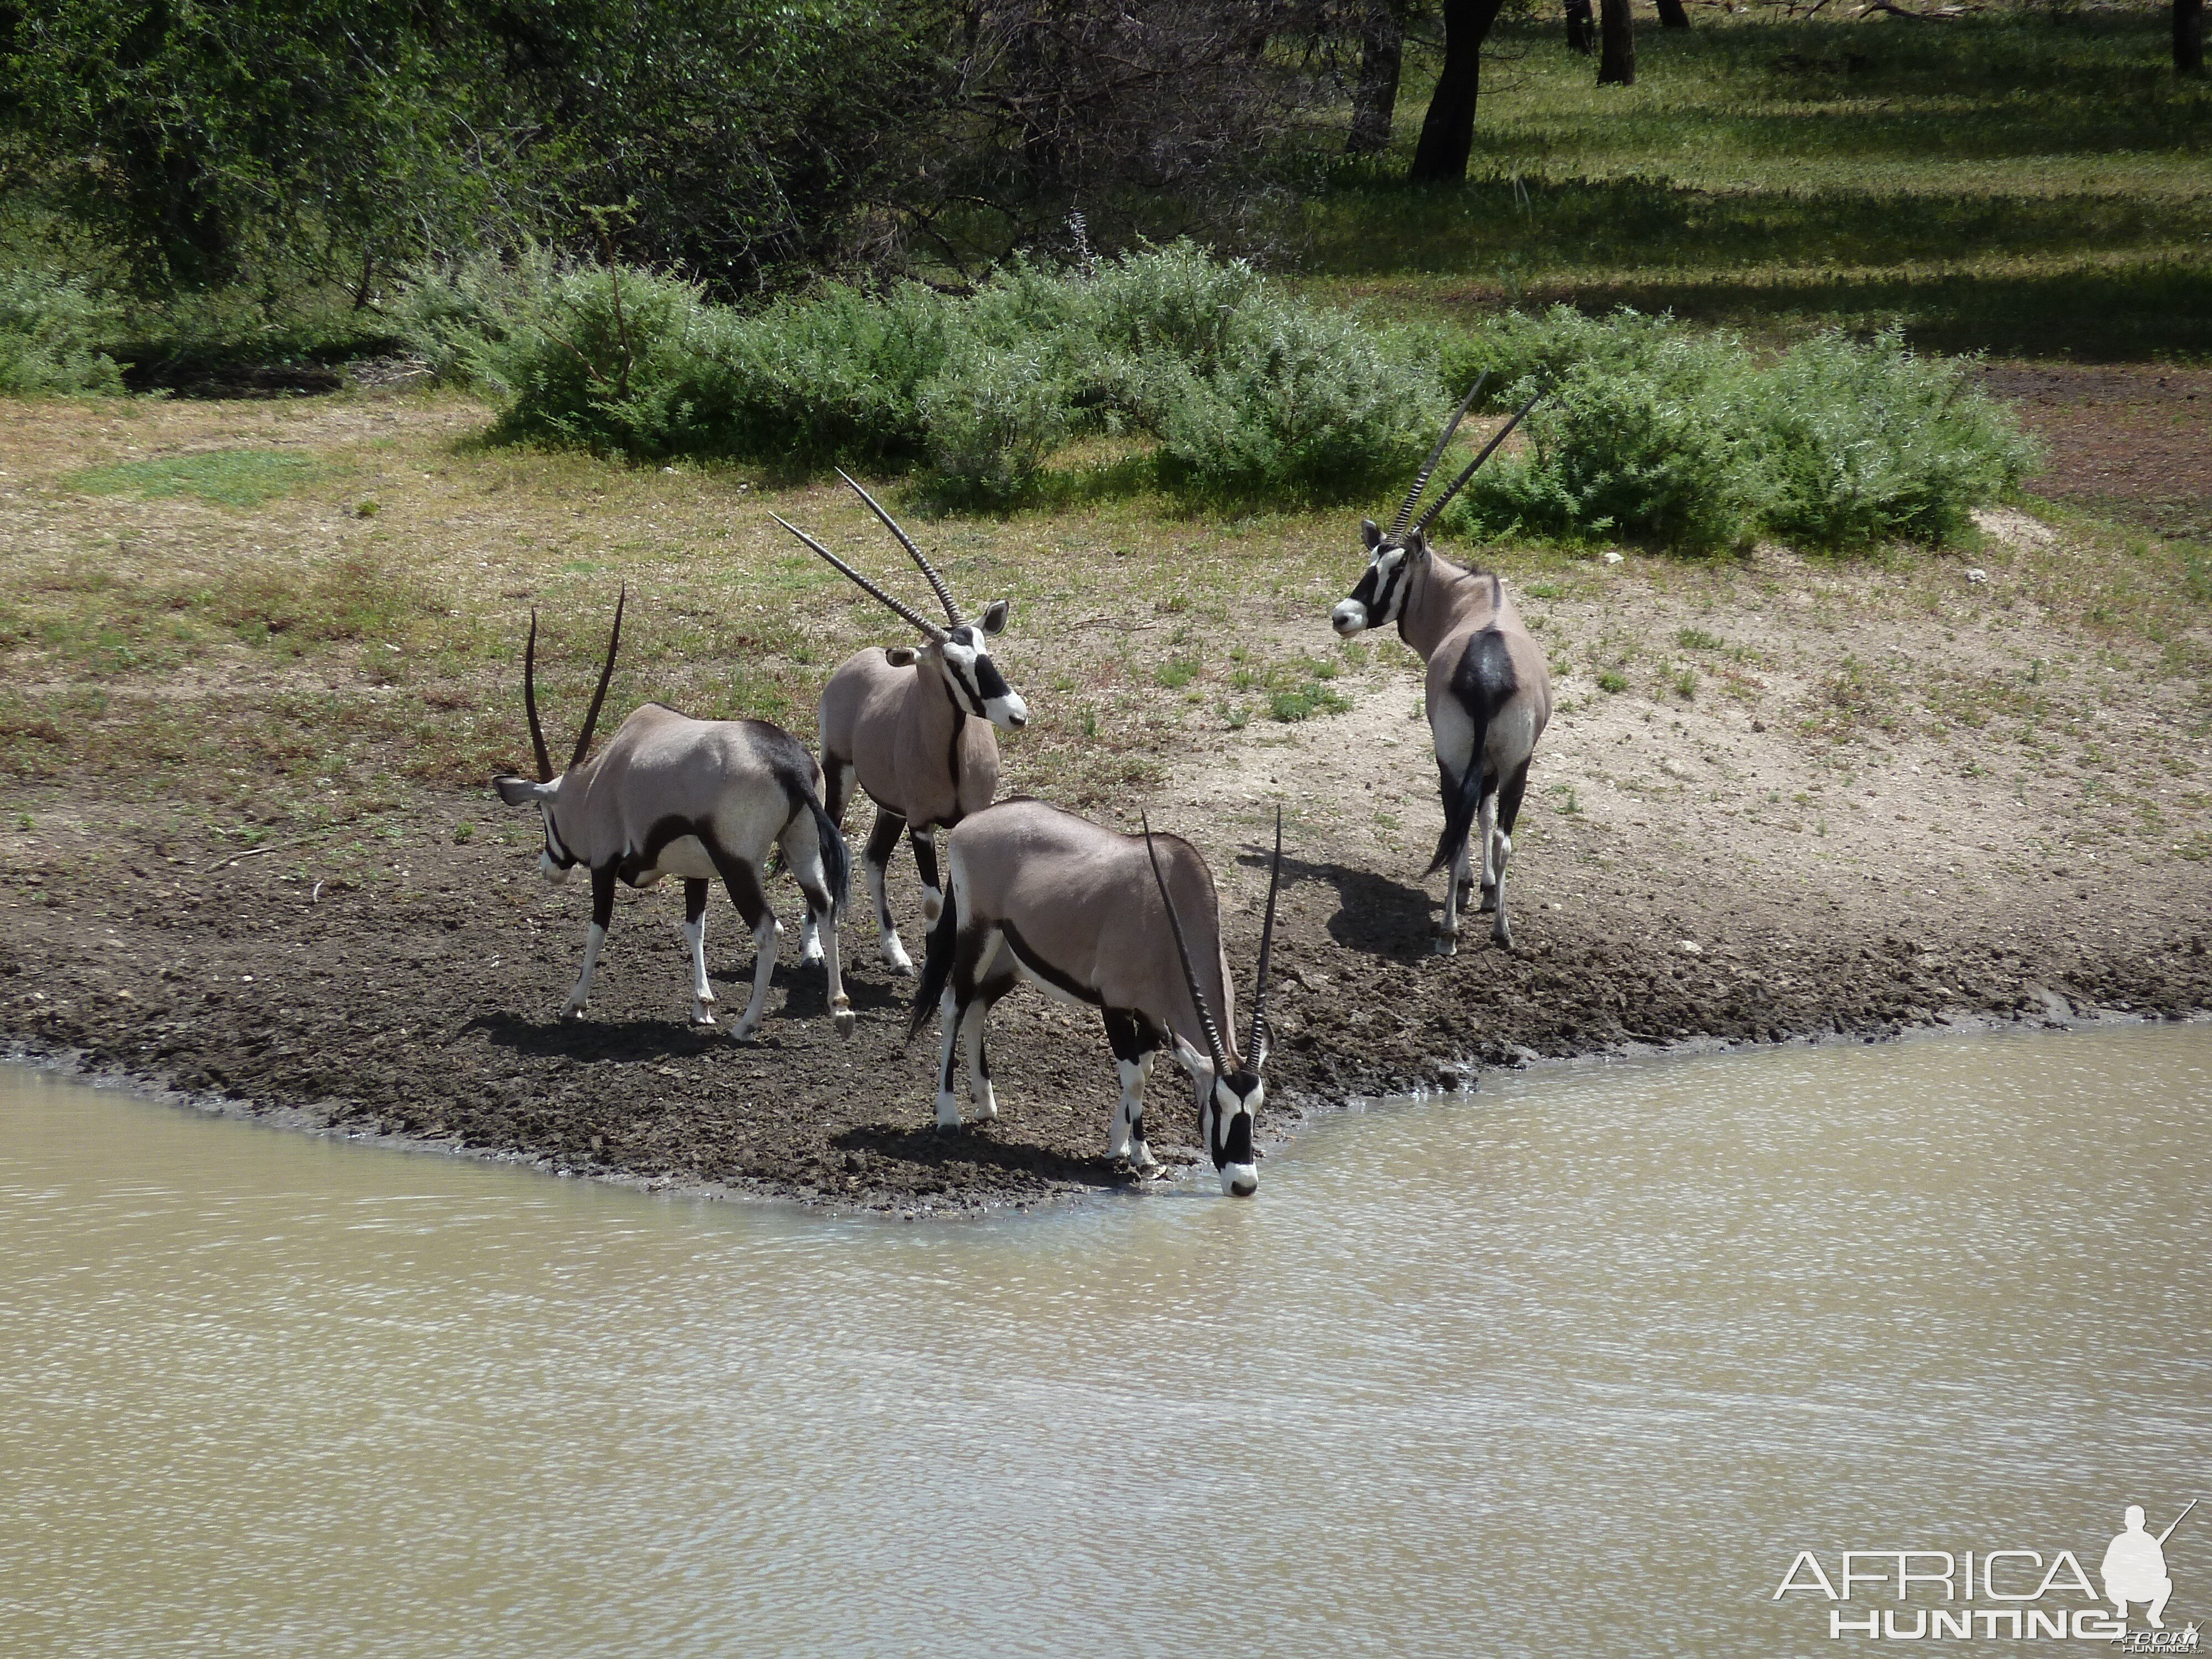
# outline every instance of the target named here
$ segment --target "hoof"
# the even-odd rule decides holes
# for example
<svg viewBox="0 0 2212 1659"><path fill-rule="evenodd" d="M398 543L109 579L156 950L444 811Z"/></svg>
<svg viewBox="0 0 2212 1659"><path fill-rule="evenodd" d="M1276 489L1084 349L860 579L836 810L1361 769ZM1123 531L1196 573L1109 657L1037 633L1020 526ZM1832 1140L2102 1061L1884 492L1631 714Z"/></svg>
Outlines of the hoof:
<svg viewBox="0 0 2212 1659"><path fill-rule="evenodd" d="M881 955L884 965L894 976L908 978L915 976L916 970L914 963L903 950L896 948L884 951Z"/></svg>
<svg viewBox="0 0 2212 1659"><path fill-rule="evenodd" d="M803 949L799 959L802 965L812 965L820 963L823 960L824 952L819 943L816 942Z"/></svg>
<svg viewBox="0 0 2212 1659"><path fill-rule="evenodd" d="M695 1008L690 1018L690 1024L695 1027L714 1027L718 1023L715 1016L702 1007Z"/></svg>
<svg viewBox="0 0 2212 1659"><path fill-rule="evenodd" d="M729 1028L732 1039L738 1042L750 1044L754 1041L758 1026L745 1024L741 1020L738 1024Z"/></svg>
<svg viewBox="0 0 2212 1659"><path fill-rule="evenodd" d="M831 1015L834 1030L841 1038L850 1038L856 1026L856 1015L850 1006L835 1009Z"/></svg>
<svg viewBox="0 0 2212 1659"><path fill-rule="evenodd" d="M1492 942L1500 948L1510 951L1513 948L1512 936L1509 929L1498 928L1492 931Z"/></svg>
<svg viewBox="0 0 2212 1659"><path fill-rule="evenodd" d="M1484 913L1493 912L1497 907L1496 890L1494 887L1486 887L1482 891L1479 910Z"/></svg>
<svg viewBox="0 0 2212 1659"><path fill-rule="evenodd" d="M998 1109L994 1095L988 1095L975 1103L975 1115L981 1121L995 1121L998 1116Z"/></svg>
<svg viewBox="0 0 2212 1659"><path fill-rule="evenodd" d="M1457 952L1457 944L1456 936L1439 933L1433 935L1431 947L1432 954L1439 956L1455 956Z"/></svg>
<svg viewBox="0 0 2212 1659"><path fill-rule="evenodd" d="M585 1017L585 1005L572 1003L564 1007L558 1018L563 1023L580 1022Z"/></svg>

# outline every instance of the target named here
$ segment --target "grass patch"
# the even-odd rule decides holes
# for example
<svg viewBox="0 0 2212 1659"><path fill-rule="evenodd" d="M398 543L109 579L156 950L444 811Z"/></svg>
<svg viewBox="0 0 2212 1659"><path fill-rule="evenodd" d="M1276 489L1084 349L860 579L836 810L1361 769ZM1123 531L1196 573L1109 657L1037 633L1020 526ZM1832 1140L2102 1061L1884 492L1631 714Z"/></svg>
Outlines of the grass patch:
<svg viewBox="0 0 2212 1659"><path fill-rule="evenodd" d="M323 462L295 453L257 449L233 449L184 456L112 464L77 471L64 481L69 487L90 495L131 495L148 500L190 496L234 508L249 509L319 479L328 470Z"/></svg>

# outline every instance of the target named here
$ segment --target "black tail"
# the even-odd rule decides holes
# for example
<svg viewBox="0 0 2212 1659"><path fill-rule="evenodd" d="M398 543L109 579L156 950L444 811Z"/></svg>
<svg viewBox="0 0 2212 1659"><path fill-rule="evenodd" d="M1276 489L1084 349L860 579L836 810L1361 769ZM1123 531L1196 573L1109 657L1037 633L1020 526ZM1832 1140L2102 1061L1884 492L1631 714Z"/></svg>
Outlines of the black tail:
<svg viewBox="0 0 2212 1659"><path fill-rule="evenodd" d="M1471 757L1458 790L1444 799L1445 823L1431 865L1425 874L1431 875L1455 865L1468 840L1483 794L1484 767L1487 720L1479 720L1475 727Z"/></svg>
<svg viewBox="0 0 2212 1659"><path fill-rule="evenodd" d="M927 936L925 962L913 1006L907 1040L909 1043L920 1034L938 1006L952 972L957 945L957 886L948 868L940 914Z"/></svg>
<svg viewBox="0 0 2212 1659"><path fill-rule="evenodd" d="M806 803L815 822L825 875L835 908L835 915L842 919L849 895L850 854L842 834L820 802L809 793Z"/></svg>

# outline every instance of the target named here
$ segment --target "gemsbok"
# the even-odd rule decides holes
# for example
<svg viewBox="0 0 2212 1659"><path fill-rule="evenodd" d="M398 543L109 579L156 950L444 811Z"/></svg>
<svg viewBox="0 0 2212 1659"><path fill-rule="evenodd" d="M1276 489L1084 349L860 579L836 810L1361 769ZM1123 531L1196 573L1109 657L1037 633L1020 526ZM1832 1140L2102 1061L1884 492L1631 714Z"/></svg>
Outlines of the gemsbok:
<svg viewBox="0 0 2212 1659"><path fill-rule="evenodd" d="M1234 1046L1235 1006L1213 882L1203 857L1180 836L1121 834L1036 800L1016 797L966 817L947 837L948 881L941 913L931 932L908 1036L918 1035L935 1006L942 1022L936 1116L939 1127L958 1127L955 1053L964 1047L970 1094L981 1118L997 1116L983 1031L991 1007L1025 979L1056 998L1099 1010L1118 1068L1121 1091L1109 1130L1108 1153L1141 1171L1158 1167L1144 1133L1144 1098L1154 1055L1168 1046L1191 1078L1204 1142L1226 1194L1246 1198L1258 1189L1253 1140L1269 1036L1265 1012L1268 964L1281 867L1280 812L1258 963L1249 1042L1242 1054Z"/></svg>
<svg viewBox="0 0 2212 1659"><path fill-rule="evenodd" d="M1547 658L1520 619L1497 574L1465 569L1435 553L1426 529L1542 395L1540 387L1414 522L1419 497L1484 382L1480 379L1443 431L1388 533L1365 519L1361 530L1370 562L1350 596L1334 607L1331 621L1340 637L1395 621L1401 637L1426 663L1426 710L1439 770L1444 826L1427 873L1448 868L1450 880L1432 945L1438 955L1456 952L1462 906L1473 899L1469 833L1479 823L1482 908L1494 910L1492 939L1509 949L1512 942L1504 878L1534 750L1551 714Z"/></svg>
<svg viewBox="0 0 2212 1659"><path fill-rule="evenodd" d="M950 627L940 628L887 593L809 535L778 516L775 521L924 635L922 647L868 647L843 662L824 687L820 706L821 760L829 815L842 829L855 781L878 808L862 860L879 927L879 947L884 961L896 975L911 975L915 969L895 927L886 896L887 866L902 830L907 833L924 890L924 925L934 922L942 902L935 836L993 802L998 784L997 729L1018 730L1028 721L1027 704L1008 685L988 653L984 640L1004 630L1010 607L1006 599L990 604L974 624L964 621L944 580L914 541L863 487L841 471L842 477L909 553L944 607Z"/></svg>
<svg viewBox="0 0 2212 1659"><path fill-rule="evenodd" d="M561 1017L582 1018L611 917L617 878L641 890L672 874L685 883L685 938L691 956L695 1025L715 1024L704 953L704 915L711 880L720 878L753 935L757 953L751 998L732 1035L749 1040L760 1023L777 956L781 930L763 893L763 875L770 850L779 847L823 937L829 1008L837 1033L849 1036L855 1019L842 983L836 924L849 884L849 857L842 836L820 801L818 770L803 744L781 728L760 720L700 720L653 702L632 712L599 756L586 758L616 660L627 589L619 600L603 670L566 772L554 775L534 695L535 611L526 653L523 692L540 780L504 774L494 781L507 805L537 806L544 829L540 872L557 885L580 864L591 872L593 908L581 971Z"/></svg>

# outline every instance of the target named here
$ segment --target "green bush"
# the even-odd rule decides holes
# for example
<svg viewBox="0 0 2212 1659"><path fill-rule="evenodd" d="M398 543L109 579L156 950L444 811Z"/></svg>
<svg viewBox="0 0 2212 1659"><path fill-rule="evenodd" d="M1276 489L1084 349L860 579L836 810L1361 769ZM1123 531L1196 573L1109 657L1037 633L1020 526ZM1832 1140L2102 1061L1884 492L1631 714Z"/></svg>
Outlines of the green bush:
<svg viewBox="0 0 2212 1659"><path fill-rule="evenodd" d="M1899 538L1938 544L1955 538L1968 526L1970 508L2010 491L2037 459L2039 449L2007 412L1969 387L1960 360L1917 357L1894 328L1863 344L1832 331L1796 348L1756 383L1748 409L1761 466L1770 483L1764 522L1773 535L1803 544L1844 548Z"/></svg>
<svg viewBox="0 0 2212 1659"><path fill-rule="evenodd" d="M1961 360L1917 357L1894 331L1863 342L1832 331L1765 362L1729 333L1704 331L1626 310L1594 319L1560 307L1537 316L1508 315L1480 325L1446 359L1447 374L1487 358L1511 373L1494 375L1483 401L1492 408L1517 407L1545 374L1551 389L1528 419L1525 452L1492 463L1451 509L1446 524L1478 535L1529 532L1574 538L1613 535L1696 553L1740 544L1761 532L1805 546L1844 550L1901 538L1941 544L1963 531L1972 508L2013 489L2038 453L2008 412L1970 387Z"/></svg>
<svg viewBox="0 0 2212 1659"><path fill-rule="evenodd" d="M508 264L482 261L418 275L394 315L403 332L440 371L503 400L505 429L648 459L679 453L817 465L833 461L923 462L940 497L1005 501L1025 493L1051 453L1081 435L1126 430L1156 438L1169 476L1207 488L1341 495L1414 462L1442 407L1431 368L1350 318L1275 293L1251 267L1180 245L1112 261L1094 274L1015 264L969 296L951 299L911 283L874 295L836 285L747 314L707 304L693 285L637 270L563 267L535 250Z"/></svg>
<svg viewBox="0 0 2212 1659"><path fill-rule="evenodd" d="M0 394L120 392L124 388L118 364L99 348L116 319L112 309L76 281L26 270L0 270Z"/></svg>

